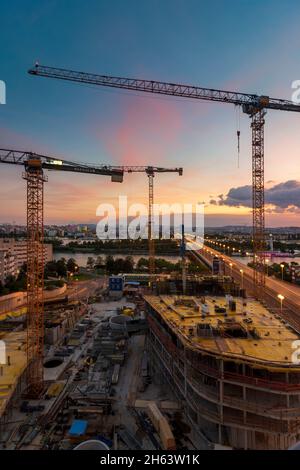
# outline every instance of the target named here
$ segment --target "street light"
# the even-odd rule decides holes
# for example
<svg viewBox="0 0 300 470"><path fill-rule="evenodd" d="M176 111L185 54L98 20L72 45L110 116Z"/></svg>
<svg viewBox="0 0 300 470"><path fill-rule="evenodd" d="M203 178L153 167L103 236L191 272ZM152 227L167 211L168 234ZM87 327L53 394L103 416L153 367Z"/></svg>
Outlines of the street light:
<svg viewBox="0 0 300 470"><path fill-rule="evenodd" d="M280 309L281 313L282 313L283 301L285 298L282 294L278 294L278 296L277 296L280 301L281 306Z"/></svg>
<svg viewBox="0 0 300 470"><path fill-rule="evenodd" d="M241 277L241 287L243 290L243 273L244 273L243 269L240 269Z"/></svg>
<svg viewBox="0 0 300 470"><path fill-rule="evenodd" d="M233 274L233 264L231 261L229 264L230 268L231 272L230 270L231 274L231 278Z"/></svg>
<svg viewBox="0 0 300 470"><path fill-rule="evenodd" d="M284 264L280 264L281 272L281 276L283 282L283 280Z"/></svg>

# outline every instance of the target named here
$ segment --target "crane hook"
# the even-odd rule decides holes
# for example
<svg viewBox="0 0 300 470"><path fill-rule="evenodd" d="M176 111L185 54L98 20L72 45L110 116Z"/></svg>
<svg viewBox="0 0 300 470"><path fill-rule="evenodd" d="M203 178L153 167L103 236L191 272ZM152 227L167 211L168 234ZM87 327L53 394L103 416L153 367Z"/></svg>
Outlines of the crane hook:
<svg viewBox="0 0 300 470"><path fill-rule="evenodd" d="M237 130L237 137L238 141L237 145L238 155L238 168L239 168L240 152L240 130Z"/></svg>

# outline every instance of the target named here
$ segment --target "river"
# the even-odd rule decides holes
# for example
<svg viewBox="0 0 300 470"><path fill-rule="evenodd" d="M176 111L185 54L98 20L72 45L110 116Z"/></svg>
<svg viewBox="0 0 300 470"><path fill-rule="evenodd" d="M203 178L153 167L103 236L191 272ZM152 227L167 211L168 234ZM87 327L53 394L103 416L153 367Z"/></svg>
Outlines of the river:
<svg viewBox="0 0 300 470"><path fill-rule="evenodd" d="M271 265L274 263L280 264L282 263L286 263L290 264L291 262L295 262L300 264L300 257L277 257L275 256L271 258L267 258L271 261L269 261L269 265ZM242 263L246 265L250 262L254 261L252 260L254 259L250 256L241 257L239 256L235 256L231 258L234 259L236 259Z"/></svg>
<svg viewBox="0 0 300 470"><path fill-rule="evenodd" d="M107 255L104 252L103 254L87 253L75 252L77 253L59 251L61 252L54 252L53 255L54 260L58 260L64 257L67 261L70 258L74 258L79 267L86 267L88 258L92 257L96 260L97 256L101 256L104 260ZM124 258L127 256L131 256L136 264L140 258L148 258L147 254L136 255L132 255L121 253L115 253L111 255L115 258ZM174 263L180 260L180 257L175 255L174 256L166 255L167 256L158 254L156 257L158 258L162 258L170 262Z"/></svg>

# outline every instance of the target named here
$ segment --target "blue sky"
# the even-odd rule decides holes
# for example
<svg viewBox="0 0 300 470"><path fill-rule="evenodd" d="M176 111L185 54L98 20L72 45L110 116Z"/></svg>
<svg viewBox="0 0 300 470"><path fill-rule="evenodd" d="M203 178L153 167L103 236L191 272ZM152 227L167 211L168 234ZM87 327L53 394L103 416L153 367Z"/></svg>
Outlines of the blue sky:
<svg viewBox="0 0 300 470"><path fill-rule="evenodd" d="M251 182L250 136L249 119L241 114L241 163L238 169L236 145L237 111L229 105L202 103L164 97L145 96L79 85L29 76L26 71L38 60L42 64L104 74L154 79L265 94L290 100L292 80L300 79L300 38L299 31L300 3L295 0L227 0L212 1L201 0L103 1L53 0L27 1L1 2L0 49L1 53L0 78L7 84L7 104L0 107L0 146L31 150L89 162L124 164L162 164L166 166L184 165L185 177L175 181L173 175L166 175L156 184L159 202L189 202L206 201L210 223L238 222L249 223L249 208L209 204L210 199L218 200L220 194L226 195L231 188L243 187ZM95 208L103 200L112 200L120 190L106 180L50 173L46 193L46 215L48 222L95 221ZM292 180L299 180L299 116L291 113L269 112L266 129L266 179L271 187ZM2 177L0 196L4 203L0 211L0 220L24 220L24 183L20 181L20 171L13 167L0 169ZM292 208L272 207L268 216L270 225L297 224L298 205ZM146 183L143 176L133 176L122 187L122 193L139 202L145 201Z"/></svg>

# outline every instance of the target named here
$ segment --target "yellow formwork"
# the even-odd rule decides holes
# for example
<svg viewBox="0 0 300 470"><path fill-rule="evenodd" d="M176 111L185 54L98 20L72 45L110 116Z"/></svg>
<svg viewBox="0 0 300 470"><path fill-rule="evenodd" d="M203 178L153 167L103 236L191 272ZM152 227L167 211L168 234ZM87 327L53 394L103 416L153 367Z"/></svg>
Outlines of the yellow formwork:
<svg viewBox="0 0 300 470"><path fill-rule="evenodd" d="M201 298L190 297L191 303L187 302L185 296L182 303L179 296L155 296L149 295L144 298L165 320L174 332L182 338L183 342L188 342L190 346L222 356L232 357L236 360L245 359L281 365L285 367L289 365L291 369L295 368L299 371L299 365L295 365L292 361L292 355L295 350L295 341L300 340L299 335L257 301L247 299L247 306L242 305L246 301L241 298L234 298L236 305L236 312L230 312L227 306L227 317L219 313L215 313L214 306L226 307L226 297L206 296L204 301L208 307L208 313L202 318L201 311ZM254 329L258 334L259 338L255 339L250 336L246 338L221 337L202 337L197 334L197 326L202 323L217 328L221 321L224 325L227 319L231 319L238 323L246 330ZM245 318L252 319L251 323L244 323ZM247 315L243 314L246 309Z"/></svg>
<svg viewBox="0 0 300 470"><path fill-rule="evenodd" d="M3 413L9 400L14 392L21 374L25 371L27 363L26 344L26 332L12 332L0 335L1 345L5 345L5 363L1 360L0 369L1 367L0 380L0 418Z"/></svg>

